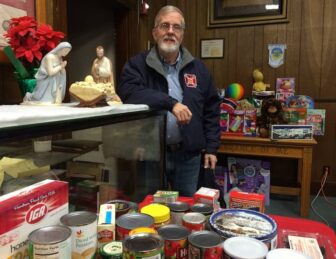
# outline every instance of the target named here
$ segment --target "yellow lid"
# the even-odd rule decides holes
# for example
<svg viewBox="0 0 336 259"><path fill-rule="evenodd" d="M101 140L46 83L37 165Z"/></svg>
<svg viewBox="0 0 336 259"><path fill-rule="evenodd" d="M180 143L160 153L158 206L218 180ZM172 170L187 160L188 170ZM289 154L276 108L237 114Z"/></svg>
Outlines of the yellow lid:
<svg viewBox="0 0 336 259"><path fill-rule="evenodd" d="M164 205L154 203L143 207L141 210L141 213L147 214L153 217L154 219L154 223L161 223L166 221L170 219L170 208Z"/></svg>
<svg viewBox="0 0 336 259"><path fill-rule="evenodd" d="M154 234L158 234L158 233L154 228L144 227L140 227L136 228L130 231L129 234L130 236L135 234L144 233Z"/></svg>

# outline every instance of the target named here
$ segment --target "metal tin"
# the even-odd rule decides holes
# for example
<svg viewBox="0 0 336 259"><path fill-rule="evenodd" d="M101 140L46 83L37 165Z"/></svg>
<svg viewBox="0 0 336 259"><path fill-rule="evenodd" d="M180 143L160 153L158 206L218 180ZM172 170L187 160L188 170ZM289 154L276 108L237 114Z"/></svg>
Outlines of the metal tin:
<svg viewBox="0 0 336 259"><path fill-rule="evenodd" d="M72 258L92 258L96 255L97 245L97 214L87 211L78 211L76 212L72 212L61 217L60 222L64 225L69 227L72 231Z"/></svg>
<svg viewBox="0 0 336 259"><path fill-rule="evenodd" d="M168 206L170 209L170 213L171 219L170 223L173 224L183 225L182 224L182 219L183 215L189 211L190 207L189 203L178 201L175 202L169 203Z"/></svg>
<svg viewBox="0 0 336 259"><path fill-rule="evenodd" d="M132 235L142 233L157 234L159 233L153 228L145 227L138 227L140 228L136 228L130 231L129 234L130 235Z"/></svg>
<svg viewBox="0 0 336 259"><path fill-rule="evenodd" d="M154 227L154 218L149 215L140 213L134 213L130 214L125 214L121 216L116 220L116 224L117 238L120 240L122 240L129 235L129 232L134 229L140 227Z"/></svg>
<svg viewBox="0 0 336 259"><path fill-rule="evenodd" d="M158 229L158 231L159 235L163 238L165 243L164 247L165 257L167 259L173 259L177 258L182 259L187 259L188 257L188 236L190 232L186 227L174 224L170 224L162 227Z"/></svg>
<svg viewBox="0 0 336 259"><path fill-rule="evenodd" d="M162 237L158 235L154 234L148 234L142 233L126 237L123 243L123 254L124 258L135 258L139 259L143 258L158 259L164 258L164 241Z"/></svg>
<svg viewBox="0 0 336 259"><path fill-rule="evenodd" d="M51 259L58 258L71 259L71 229L65 226L48 226L35 230L29 234L28 238L29 242L29 248L28 246L29 254L29 258L36 259Z"/></svg>
<svg viewBox="0 0 336 259"><path fill-rule="evenodd" d="M225 240L223 244L224 251L224 255L228 258L237 259L264 259L268 253L268 249L266 245L262 242L254 238L246 237L233 237Z"/></svg>
<svg viewBox="0 0 336 259"><path fill-rule="evenodd" d="M223 240L222 240L221 236L214 232L208 231L198 231L189 235L188 239L189 245L188 254L189 252L189 258L205 258L209 259L222 258L223 250L222 244Z"/></svg>
<svg viewBox="0 0 336 259"><path fill-rule="evenodd" d="M120 216L129 212L131 208L131 206L129 202L125 200L112 200L106 203L109 204L115 204L116 215L116 219Z"/></svg>
<svg viewBox="0 0 336 259"><path fill-rule="evenodd" d="M183 226L184 226L192 232L197 231L204 230L205 226L206 217L203 214L195 212L190 212L183 215L182 222Z"/></svg>
<svg viewBox="0 0 336 259"><path fill-rule="evenodd" d="M208 204L201 203L197 203L193 205L190 209L192 212L196 212L201 213L206 216L210 216L213 212L214 210L212 206Z"/></svg>
<svg viewBox="0 0 336 259"><path fill-rule="evenodd" d="M122 242L120 241L113 241L104 245L100 248L99 253L101 259L122 259L123 257L123 249Z"/></svg>
<svg viewBox="0 0 336 259"><path fill-rule="evenodd" d="M277 224L273 219L266 215L262 213L256 211L245 209L225 209L211 215L210 220L211 227L218 233L224 237L228 238L236 236L246 236L258 239L266 244L270 250L276 248L277 242Z"/></svg>

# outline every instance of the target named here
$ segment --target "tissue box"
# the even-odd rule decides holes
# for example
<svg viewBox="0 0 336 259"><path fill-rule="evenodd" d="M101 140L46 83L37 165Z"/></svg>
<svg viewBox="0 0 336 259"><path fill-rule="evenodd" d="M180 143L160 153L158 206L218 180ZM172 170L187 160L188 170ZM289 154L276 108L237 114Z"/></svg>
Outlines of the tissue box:
<svg viewBox="0 0 336 259"><path fill-rule="evenodd" d="M98 241L98 247L100 247L104 245L104 244L112 241L115 240L115 204L101 204L100 207L98 221L98 227L97 231Z"/></svg>

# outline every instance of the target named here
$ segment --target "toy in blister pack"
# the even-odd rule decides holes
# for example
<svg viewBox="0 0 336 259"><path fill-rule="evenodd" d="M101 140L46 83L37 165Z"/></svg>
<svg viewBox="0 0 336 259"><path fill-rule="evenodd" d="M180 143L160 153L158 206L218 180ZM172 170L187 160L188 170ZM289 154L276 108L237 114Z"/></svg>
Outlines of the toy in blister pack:
<svg viewBox="0 0 336 259"><path fill-rule="evenodd" d="M245 110L244 121L244 126L243 131L245 136L255 136L256 134L256 109L251 109L249 110Z"/></svg>
<svg viewBox="0 0 336 259"><path fill-rule="evenodd" d="M245 111L243 110L236 110L232 113L230 114L229 123L229 132L239 133L243 133L243 127L244 117Z"/></svg>
<svg viewBox="0 0 336 259"><path fill-rule="evenodd" d="M220 120L219 120L221 132L227 132L229 128L229 113L227 111L223 110L221 110L220 113Z"/></svg>

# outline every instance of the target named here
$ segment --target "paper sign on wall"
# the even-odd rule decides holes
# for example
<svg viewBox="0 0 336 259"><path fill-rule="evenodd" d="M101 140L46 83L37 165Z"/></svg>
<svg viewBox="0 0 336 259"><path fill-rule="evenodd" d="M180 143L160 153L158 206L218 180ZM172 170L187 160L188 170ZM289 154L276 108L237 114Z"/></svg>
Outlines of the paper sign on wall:
<svg viewBox="0 0 336 259"><path fill-rule="evenodd" d="M280 66L284 63L284 55L286 47L286 44L270 44L268 45L269 53L269 65L274 68L276 68Z"/></svg>

